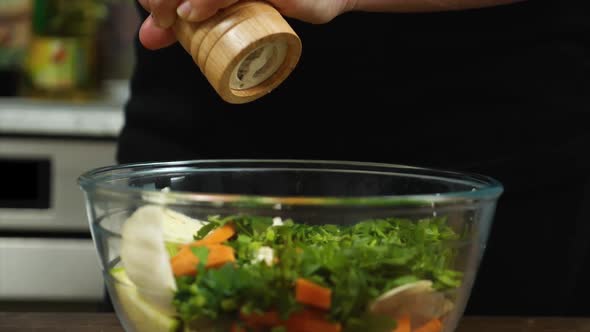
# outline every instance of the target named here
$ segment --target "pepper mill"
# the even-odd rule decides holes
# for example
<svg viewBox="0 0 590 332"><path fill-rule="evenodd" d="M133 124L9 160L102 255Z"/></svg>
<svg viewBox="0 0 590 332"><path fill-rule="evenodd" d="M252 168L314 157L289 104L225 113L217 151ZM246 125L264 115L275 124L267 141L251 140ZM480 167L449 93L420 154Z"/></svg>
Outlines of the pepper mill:
<svg viewBox="0 0 590 332"><path fill-rule="evenodd" d="M179 19L174 26L174 31L180 43L189 54L221 98L229 103L236 104L248 103L266 95L282 83L291 73L298 63L302 50L301 40L280 13L271 5L262 1L240 1L234 5L220 11L214 16L203 22L193 23Z"/></svg>

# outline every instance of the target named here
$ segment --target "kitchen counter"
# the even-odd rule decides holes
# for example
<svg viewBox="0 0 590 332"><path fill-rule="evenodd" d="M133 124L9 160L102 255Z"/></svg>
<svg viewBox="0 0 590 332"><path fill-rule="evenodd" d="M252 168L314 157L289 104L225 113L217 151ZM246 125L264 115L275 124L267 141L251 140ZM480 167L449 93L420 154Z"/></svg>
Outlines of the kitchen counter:
<svg viewBox="0 0 590 332"><path fill-rule="evenodd" d="M110 313L0 313L0 331L7 332L32 332L36 331L55 332L123 332L115 315ZM590 332L590 318L538 318L496 317L467 317L462 322L457 332L575 332Z"/></svg>
<svg viewBox="0 0 590 332"><path fill-rule="evenodd" d="M54 136L97 137L117 138L124 123L124 106L129 94L127 81L114 81L107 83L104 94L100 99L82 102L19 98L0 98L0 135L31 135Z"/></svg>

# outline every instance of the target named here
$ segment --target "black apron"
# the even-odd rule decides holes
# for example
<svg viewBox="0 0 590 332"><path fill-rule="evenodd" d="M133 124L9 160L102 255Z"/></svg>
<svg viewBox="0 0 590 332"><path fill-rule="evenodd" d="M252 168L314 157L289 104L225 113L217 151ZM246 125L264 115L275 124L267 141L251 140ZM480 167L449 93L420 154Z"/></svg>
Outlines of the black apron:
<svg viewBox="0 0 590 332"><path fill-rule="evenodd" d="M590 182L589 172L590 122L583 117L590 111L590 80L589 11L580 2L533 0L513 5L469 11L423 14L348 13L323 26L289 20L303 41L303 59L287 81L269 95L247 105L231 105L221 101L179 44L153 53L137 45L137 64L132 81L132 94L126 109L126 123L120 138L118 162L156 161L221 158L305 158L386 162L478 172L498 178L507 187L498 208L488 247L468 308L467 314L508 314L559 315L590 314L590 307L584 303L590 292L585 280L590 280L588 238L590 234Z"/></svg>

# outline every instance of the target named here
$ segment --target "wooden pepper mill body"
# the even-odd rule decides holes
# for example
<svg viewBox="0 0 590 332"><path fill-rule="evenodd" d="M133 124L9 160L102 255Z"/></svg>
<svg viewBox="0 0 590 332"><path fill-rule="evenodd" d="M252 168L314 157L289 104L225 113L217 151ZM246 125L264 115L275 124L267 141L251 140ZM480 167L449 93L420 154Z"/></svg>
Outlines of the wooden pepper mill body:
<svg viewBox="0 0 590 332"><path fill-rule="evenodd" d="M224 9L208 20L198 23L194 23L178 20L174 27L175 32L180 43L191 56L209 82L224 101L235 104L251 102L267 94L282 83L290 74L297 64L301 55L302 47L300 39L277 10L268 3L260 1L241 1L230 7Z"/></svg>

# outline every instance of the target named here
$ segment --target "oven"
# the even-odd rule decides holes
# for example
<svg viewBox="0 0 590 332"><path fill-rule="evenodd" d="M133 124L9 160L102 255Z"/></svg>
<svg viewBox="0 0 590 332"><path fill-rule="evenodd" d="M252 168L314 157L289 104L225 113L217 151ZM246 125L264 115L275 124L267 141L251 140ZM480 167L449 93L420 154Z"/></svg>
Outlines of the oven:
<svg viewBox="0 0 590 332"><path fill-rule="evenodd" d="M2 177L0 192L0 302L21 302L25 301L54 303L59 302L65 303L100 302L104 300L104 287L98 259L90 234L82 193L76 182L79 175L90 169L115 163L116 143L112 140L101 140L82 138L20 137L0 137L0 173Z"/></svg>

